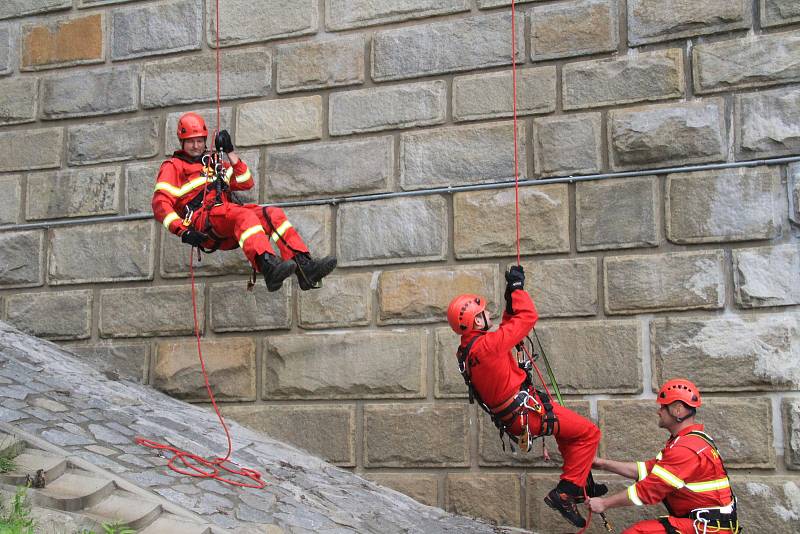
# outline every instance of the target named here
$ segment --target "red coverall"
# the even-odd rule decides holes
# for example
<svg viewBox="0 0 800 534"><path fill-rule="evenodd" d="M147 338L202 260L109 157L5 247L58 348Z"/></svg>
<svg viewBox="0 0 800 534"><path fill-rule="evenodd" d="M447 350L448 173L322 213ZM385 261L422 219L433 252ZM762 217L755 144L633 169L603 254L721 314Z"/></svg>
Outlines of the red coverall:
<svg viewBox="0 0 800 534"><path fill-rule="evenodd" d="M486 405L491 408L500 406L518 394L527 377L526 372L519 368L517 361L511 351L530 331L538 319L538 314L531 298L526 291L519 290L511 292L513 314L503 313L499 328L492 332L471 331L461 337L461 347L465 348L474 337L481 336L472 346L469 353L471 382ZM554 436L564 460L561 479L571 482L581 488L585 487L595 454L601 438L601 432L591 421L553 401L553 410L558 420ZM532 436L537 435L541 426L541 416L531 411L528 416L528 425ZM518 415L510 426L509 431L517 437L523 433L523 415ZM541 402L537 394L536 400Z"/></svg>
<svg viewBox="0 0 800 534"><path fill-rule="evenodd" d="M259 270L255 257L264 253L273 253L267 232L278 247L281 257L285 260L291 259L298 251L307 253L308 249L282 210L276 207L266 207L266 218L262 207L255 204L240 205L232 201L229 191L222 192L222 205L214 206L216 193L211 186L205 195L205 207L195 211L190 218L191 226L198 231L205 232L206 220L210 217L212 235L219 239L218 248L224 251L241 247L255 270ZM176 151L173 156L162 164L157 179L151 206L156 219L173 234L181 235L188 226L186 219L186 205L199 194L202 194L206 179L202 176L203 166L201 162L194 162L184 151ZM251 189L255 185L246 163L240 160L234 166L225 162L226 173L225 180L231 191ZM206 248L213 248L215 243L212 238L202 245Z"/></svg>
<svg viewBox="0 0 800 534"><path fill-rule="evenodd" d="M730 483L719 455L710 444L699 436L686 434L693 431L703 431L703 425L697 424L683 429L675 436L670 438L656 458L643 462L638 462L638 482L628 488L628 497L636 505L654 504L663 501L670 512L669 523L682 534L695 534L695 520L686 517L691 510L699 508L718 508L730 505L733 499ZM639 522L626 530L622 534L665 534L665 528L657 519ZM720 528L714 523L708 525L708 532L731 532L726 528ZM703 523L698 523L699 532L703 532Z"/></svg>

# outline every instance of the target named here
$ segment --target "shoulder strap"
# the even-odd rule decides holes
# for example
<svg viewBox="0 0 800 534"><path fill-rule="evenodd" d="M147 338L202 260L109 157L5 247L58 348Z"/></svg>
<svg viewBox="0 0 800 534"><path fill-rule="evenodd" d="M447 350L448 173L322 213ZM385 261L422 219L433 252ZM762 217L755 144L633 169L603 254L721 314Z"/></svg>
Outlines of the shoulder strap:
<svg viewBox="0 0 800 534"><path fill-rule="evenodd" d="M469 355L470 350L476 341L481 338L483 334L479 334L468 343L466 347L463 348L459 347L457 351L459 370L468 388L469 394L469 400L470 404L473 404L476 397L477 397L480 404L483 405L483 403L473 386L471 382L471 377Z"/></svg>

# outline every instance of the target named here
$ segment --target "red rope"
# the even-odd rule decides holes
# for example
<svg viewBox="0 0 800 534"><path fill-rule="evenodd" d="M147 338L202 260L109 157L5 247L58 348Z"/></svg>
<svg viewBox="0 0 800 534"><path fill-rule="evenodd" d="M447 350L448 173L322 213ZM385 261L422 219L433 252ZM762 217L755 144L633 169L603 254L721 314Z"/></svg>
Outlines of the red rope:
<svg viewBox="0 0 800 534"><path fill-rule="evenodd" d="M513 119L514 157L515 196L516 235L517 265L520 265L520 218L519 195L519 168L517 118L517 90L516 67L516 42L515 19L515 0L512 0L511 6L512 44L512 75L513 97Z"/></svg>

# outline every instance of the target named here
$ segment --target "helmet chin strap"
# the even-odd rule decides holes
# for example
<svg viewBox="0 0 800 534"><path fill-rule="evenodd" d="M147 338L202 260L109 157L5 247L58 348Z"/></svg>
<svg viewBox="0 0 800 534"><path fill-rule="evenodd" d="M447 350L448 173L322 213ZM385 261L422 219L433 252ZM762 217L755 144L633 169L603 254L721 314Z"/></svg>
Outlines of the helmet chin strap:
<svg viewBox="0 0 800 534"><path fill-rule="evenodd" d="M483 319L483 326L480 330L485 332L489 331L489 325L486 316L485 311L481 311L481 315Z"/></svg>

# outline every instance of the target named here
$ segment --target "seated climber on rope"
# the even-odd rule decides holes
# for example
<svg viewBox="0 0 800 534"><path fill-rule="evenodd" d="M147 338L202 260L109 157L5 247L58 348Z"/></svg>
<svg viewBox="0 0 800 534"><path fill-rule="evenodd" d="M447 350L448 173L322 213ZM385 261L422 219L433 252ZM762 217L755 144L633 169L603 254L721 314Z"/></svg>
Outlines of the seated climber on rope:
<svg viewBox="0 0 800 534"><path fill-rule="evenodd" d="M312 289L336 267L336 257L312 258L303 240L280 208L238 203L231 195L232 191L252 189L254 182L248 167L237 155L228 132L222 129L215 137L216 153L208 153L206 146L208 131L202 116L189 112L180 117L176 133L182 147L161 165L152 200L152 208L156 219L185 243L205 251L228 250L240 247L255 270L263 275L268 291L278 291L285 279L296 272L301 290ZM217 161L219 151L225 151L230 162ZM269 237L277 244L281 259L274 255Z"/></svg>
<svg viewBox="0 0 800 534"><path fill-rule="evenodd" d="M594 483L590 471L601 437L600 431L591 421L552 401L547 393L533 388L529 367L523 367L510 351L523 341L536 323L538 314L531 298L523 288L525 278L522 266L514 266L506 274L505 311L498 329L490 332L491 318L486 311L486 298L472 294L460 295L451 301L447 313L448 321L453 331L462 336L457 354L460 369L470 392L470 402L475 398L500 430L501 440L504 433L524 451L529 450L533 438L553 434L564 460L560 482L545 498L545 503L560 513L570 523L581 528L587 525L577 508L577 504L585 500L586 495L601 495L607 491L604 485Z"/></svg>
<svg viewBox="0 0 800 534"><path fill-rule="evenodd" d="M622 462L599 458L594 459L594 467L638 481L625 490L605 498L590 498L588 505L593 512L601 513L610 508L664 502L669 515L656 520L641 521L626 530L622 534L706 534L722 532L735 534L741 530L737 516L737 505L724 464L714 441L695 420L696 411L701 405L700 393L693 383L684 379L671 379L664 384L657 395L658 411L658 426L671 432L666 444L656 457L645 462Z"/></svg>

